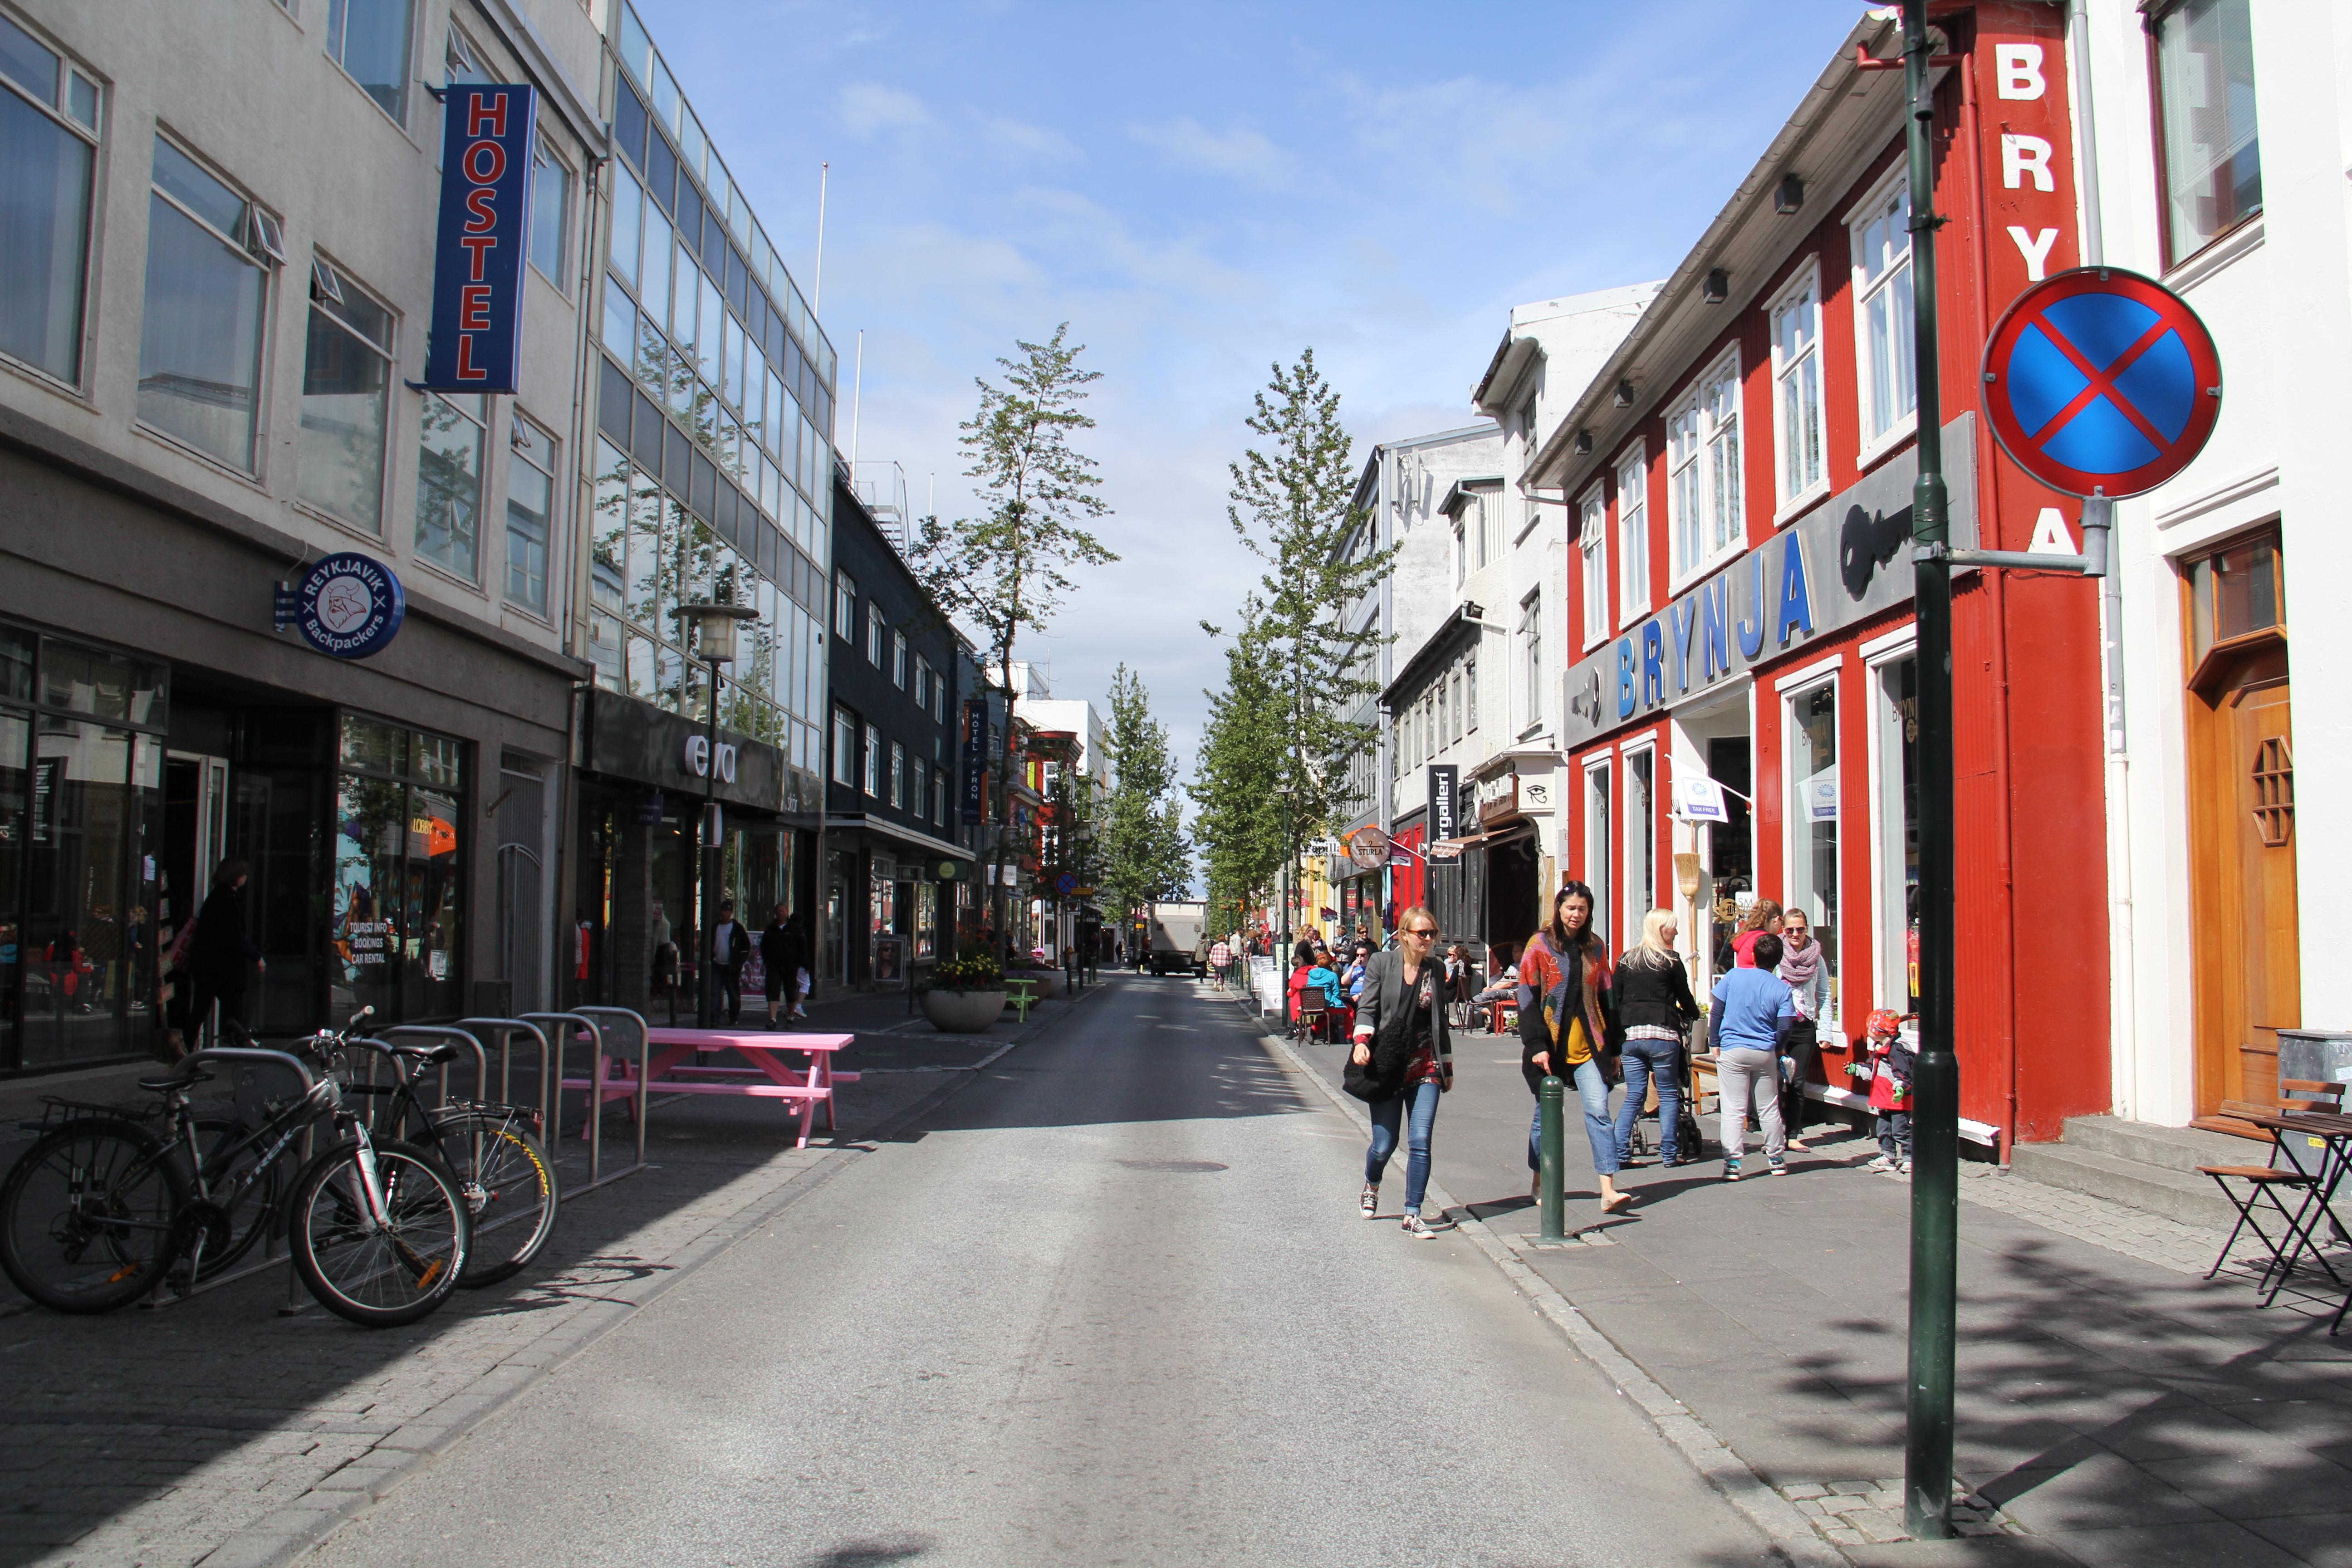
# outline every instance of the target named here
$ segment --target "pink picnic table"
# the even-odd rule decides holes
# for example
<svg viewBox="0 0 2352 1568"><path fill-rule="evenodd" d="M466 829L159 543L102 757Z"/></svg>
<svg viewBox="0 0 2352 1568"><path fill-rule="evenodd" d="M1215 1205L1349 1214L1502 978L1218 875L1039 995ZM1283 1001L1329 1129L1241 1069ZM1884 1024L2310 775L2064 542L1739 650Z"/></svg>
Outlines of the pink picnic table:
<svg viewBox="0 0 2352 1568"><path fill-rule="evenodd" d="M799 1121L796 1147L805 1148L817 1106L824 1105L825 1131L835 1130L833 1100L835 1085L858 1081L859 1073L835 1071L832 1056L854 1044L856 1036L653 1026L647 1039L655 1051L646 1067L646 1086L649 1091L777 1099L797 1108ZM600 1102L632 1098L637 1090L634 1062L610 1057L598 1096ZM690 1059L701 1053L731 1052L753 1064L749 1067L701 1066ZM806 1068L784 1059L793 1053L806 1053ZM587 1088L585 1082L566 1082L566 1088Z"/></svg>

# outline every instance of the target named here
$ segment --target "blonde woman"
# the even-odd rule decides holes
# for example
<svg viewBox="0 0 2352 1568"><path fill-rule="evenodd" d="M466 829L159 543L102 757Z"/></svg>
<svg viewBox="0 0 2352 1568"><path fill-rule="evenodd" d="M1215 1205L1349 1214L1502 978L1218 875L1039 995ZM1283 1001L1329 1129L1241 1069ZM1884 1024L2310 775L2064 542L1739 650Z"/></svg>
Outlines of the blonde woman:
<svg viewBox="0 0 2352 1568"><path fill-rule="evenodd" d="M1655 1082L1659 1098L1660 1159L1667 1166L1695 1162L1699 1152L1677 1146L1682 1092L1681 1062L1685 1030L1699 1015L1683 959L1675 949L1679 925L1673 910L1658 907L1644 914L1642 941L1620 957L1616 967L1613 997L1617 1021L1623 1033L1622 1062L1624 1093L1613 1130L1619 1164L1627 1164L1632 1137L1650 1083Z"/></svg>

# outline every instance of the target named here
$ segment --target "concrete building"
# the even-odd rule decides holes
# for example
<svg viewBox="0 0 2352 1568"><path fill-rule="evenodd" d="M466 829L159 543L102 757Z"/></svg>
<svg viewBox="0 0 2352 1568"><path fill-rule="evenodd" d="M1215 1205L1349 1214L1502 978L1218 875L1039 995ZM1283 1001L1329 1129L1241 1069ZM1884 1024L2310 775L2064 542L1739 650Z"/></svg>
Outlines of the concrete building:
<svg viewBox="0 0 2352 1568"><path fill-rule="evenodd" d="M0 4L0 87L11 216L0 242L0 1070L65 1066L144 1052L157 1020L159 939L190 916L221 859L250 864L246 914L267 968L253 975L242 1021L267 1036L303 1031L372 1004L381 1023L545 1005L552 995L550 930L574 684L588 674L572 618L583 443L580 389L593 175L605 155L598 33L575 0L348 0L333 5ZM539 92L521 309L519 394L421 395L443 175L438 88L466 80L529 83ZM332 657L273 627L273 593L325 556L348 551L404 585L406 619L371 658ZM363 598L336 601L391 625L386 579Z"/></svg>

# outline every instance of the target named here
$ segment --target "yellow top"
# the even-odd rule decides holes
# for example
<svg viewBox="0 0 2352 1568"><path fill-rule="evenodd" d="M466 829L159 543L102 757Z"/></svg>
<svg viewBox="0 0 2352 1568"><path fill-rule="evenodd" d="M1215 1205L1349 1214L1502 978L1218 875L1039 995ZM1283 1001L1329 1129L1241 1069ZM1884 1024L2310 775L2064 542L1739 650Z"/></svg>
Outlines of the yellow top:
<svg viewBox="0 0 2352 1568"><path fill-rule="evenodd" d="M1567 1067L1572 1068L1592 1058L1593 1053L1592 1045L1586 1033L1583 1019L1580 1016L1571 1019L1565 1042L1563 1053Z"/></svg>

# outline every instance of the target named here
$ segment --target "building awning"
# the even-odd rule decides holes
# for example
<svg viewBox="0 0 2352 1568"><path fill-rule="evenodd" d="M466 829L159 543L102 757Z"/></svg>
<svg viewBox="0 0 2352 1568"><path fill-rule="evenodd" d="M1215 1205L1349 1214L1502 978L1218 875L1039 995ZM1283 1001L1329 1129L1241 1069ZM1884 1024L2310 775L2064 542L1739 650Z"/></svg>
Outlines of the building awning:
<svg viewBox="0 0 2352 1568"><path fill-rule="evenodd" d="M1535 823L1519 819L1489 831L1441 840L1429 847L1426 857L1433 861L1456 860L1464 851L1475 847L1491 847L1533 835Z"/></svg>
<svg viewBox="0 0 2352 1568"><path fill-rule="evenodd" d="M824 824L828 830L852 830L866 832L908 847L927 857L943 857L968 862L975 860L976 855L971 849L869 814L827 816Z"/></svg>

